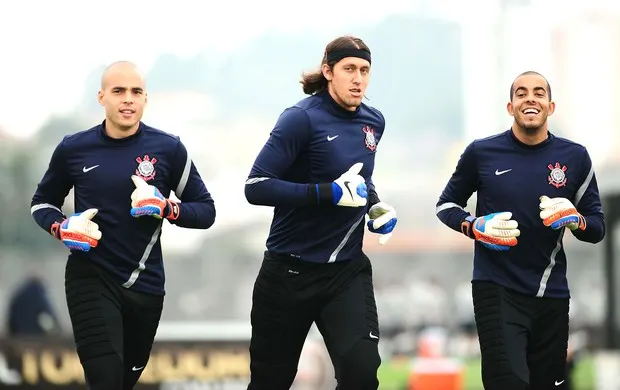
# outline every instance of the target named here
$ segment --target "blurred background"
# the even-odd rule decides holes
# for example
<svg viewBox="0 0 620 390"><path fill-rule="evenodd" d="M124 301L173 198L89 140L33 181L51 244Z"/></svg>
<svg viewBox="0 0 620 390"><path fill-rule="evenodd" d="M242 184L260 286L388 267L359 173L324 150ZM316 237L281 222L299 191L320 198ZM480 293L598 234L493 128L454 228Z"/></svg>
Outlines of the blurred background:
<svg viewBox="0 0 620 390"><path fill-rule="evenodd" d="M189 231L166 224L162 238L167 274L165 310L153 354L140 385L143 389L246 389L248 369L247 347L252 286L260 264L273 210L246 203L243 186L254 159L281 111L304 97L298 81L302 71L318 67L326 44L338 35L352 34L363 38L373 52L372 76L366 103L383 111L387 129L378 150L374 180L381 197L399 210L399 225L388 245L380 248L374 235L367 235L365 247L373 262L382 338L381 389L482 390L470 288L473 242L443 226L435 216L435 204L464 147L473 140L506 130L512 122L505 109L512 80L521 72L534 69L549 78L557 108L549 123L552 132L586 145L592 158L611 223L620 181L620 3L614 1L508 0L359 0L355 2L318 0L305 4L280 0L207 2L178 0L174 3L111 0L98 4L68 0L1 3L0 7L0 203L4 205L0 226L0 388L85 388L74 352L64 296L64 265L68 251L37 226L30 216L30 199L57 143L64 135L92 127L104 118L96 96L103 67L117 60L133 61L145 71L150 101L143 120L150 125L181 136L215 200L218 215L214 227L207 231ZM620 295L614 287L619 274L612 257L618 248L611 227L604 244L581 244L569 234L565 238L572 298L571 309L570 388L583 390L620 389L620 364L616 355ZM333 376L320 336L313 328L303 355L294 389L334 389ZM10 325L30 312L35 314L29 326ZM67 199L63 211L72 212L72 193ZM467 208L473 211L475 195Z"/></svg>

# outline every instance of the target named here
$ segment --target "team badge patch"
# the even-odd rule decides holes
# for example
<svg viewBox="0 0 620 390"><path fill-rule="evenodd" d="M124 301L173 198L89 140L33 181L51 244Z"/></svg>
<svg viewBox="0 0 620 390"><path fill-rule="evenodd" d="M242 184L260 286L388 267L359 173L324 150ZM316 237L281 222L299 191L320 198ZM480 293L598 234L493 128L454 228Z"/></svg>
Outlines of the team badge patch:
<svg viewBox="0 0 620 390"><path fill-rule="evenodd" d="M556 162L555 165L549 164L548 167L550 171L548 178L549 184L555 186L553 187L559 188L565 186L567 182L566 174L567 166L562 166Z"/></svg>
<svg viewBox="0 0 620 390"><path fill-rule="evenodd" d="M154 164L156 164L157 160L156 158L150 158L147 154L142 157L137 157L136 160L138 162L138 166L135 173L146 181L152 180L155 176L156 172Z"/></svg>
<svg viewBox="0 0 620 390"><path fill-rule="evenodd" d="M362 128L362 130L365 134L365 145L369 150L374 151L376 150L376 141L374 133L374 128L373 130L370 126L366 126Z"/></svg>

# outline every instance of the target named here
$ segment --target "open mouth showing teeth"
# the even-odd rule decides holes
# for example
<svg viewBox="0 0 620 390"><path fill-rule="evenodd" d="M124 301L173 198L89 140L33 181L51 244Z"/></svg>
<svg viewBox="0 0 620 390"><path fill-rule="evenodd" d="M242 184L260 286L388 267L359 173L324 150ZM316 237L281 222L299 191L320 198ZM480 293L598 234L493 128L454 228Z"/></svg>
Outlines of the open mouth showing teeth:
<svg viewBox="0 0 620 390"><path fill-rule="evenodd" d="M134 111L132 110L121 110L120 112L123 114L129 115L134 113Z"/></svg>
<svg viewBox="0 0 620 390"><path fill-rule="evenodd" d="M539 110L531 108L527 109L522 112L527 115L530 114L534 114L534 115L539 113Z"/></svg>

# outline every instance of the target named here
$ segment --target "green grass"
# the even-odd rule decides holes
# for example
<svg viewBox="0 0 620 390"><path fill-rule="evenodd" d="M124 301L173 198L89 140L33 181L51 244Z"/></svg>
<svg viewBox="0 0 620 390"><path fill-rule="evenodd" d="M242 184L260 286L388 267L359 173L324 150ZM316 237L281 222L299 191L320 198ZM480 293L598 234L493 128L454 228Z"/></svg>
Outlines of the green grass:
<svg viewBox="0 0 620 390"><path fill-rule="evenodd" d="M407 385L410 370L409 361L402 361L398 362L384 362L381 366L379 370L380 390L405 390ZM585 355L575 367L574 376L574 390L591 390L595 388L594 367L594 361ZM480 361L477 359L473 359L464 362L465 366L465 377L463 390L483 390L480 374Z"/></svg>

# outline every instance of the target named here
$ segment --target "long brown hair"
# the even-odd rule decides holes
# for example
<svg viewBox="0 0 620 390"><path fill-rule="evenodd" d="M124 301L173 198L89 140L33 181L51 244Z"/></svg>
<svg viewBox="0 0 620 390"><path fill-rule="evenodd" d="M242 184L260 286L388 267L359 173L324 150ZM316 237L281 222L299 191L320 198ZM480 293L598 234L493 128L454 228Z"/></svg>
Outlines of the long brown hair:
<svg viewBox="0 0 620 390"><path fill-rule="evenodd" d="M342 36L333 40L327 44L321 63L318 70L303 73L300 82L302 86L304 94L312 95L327 88L328 81L324 76L321 69L323 64L327 64L331 69L339 61L336 60L327 61L327 57L333 52L338 50L355 49L367 50L370 54L370 50L366 44L359 38L352 36Z"/></svg>

